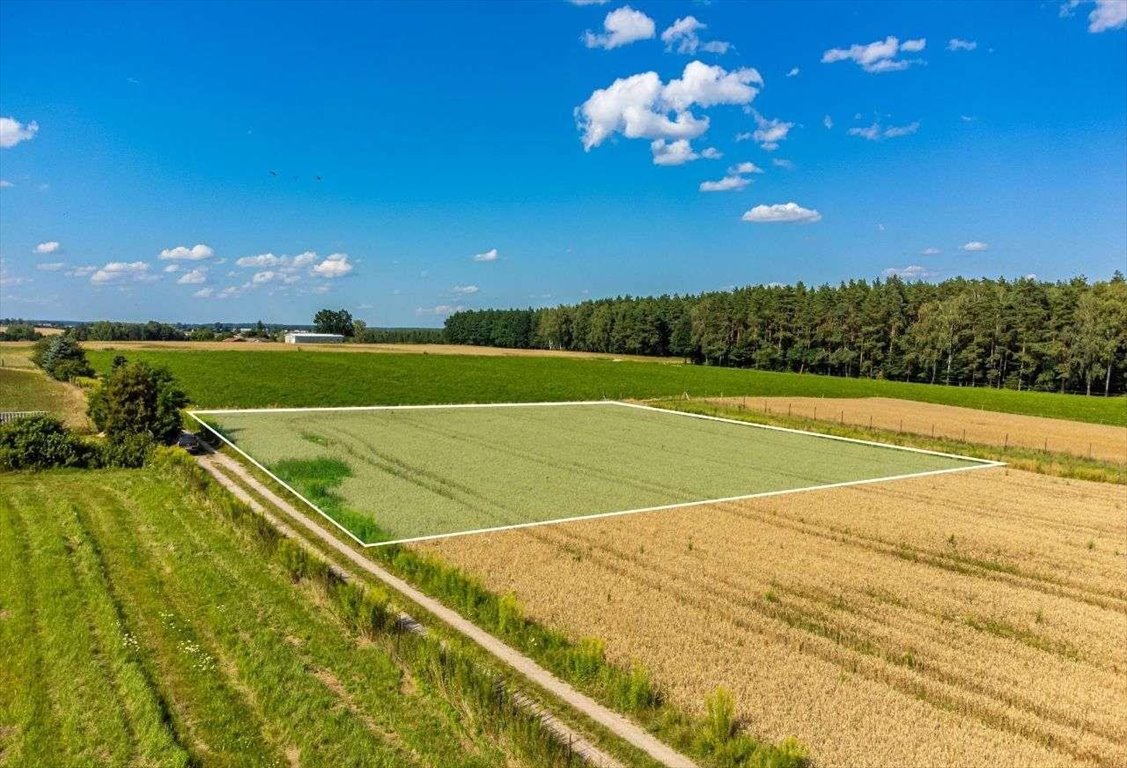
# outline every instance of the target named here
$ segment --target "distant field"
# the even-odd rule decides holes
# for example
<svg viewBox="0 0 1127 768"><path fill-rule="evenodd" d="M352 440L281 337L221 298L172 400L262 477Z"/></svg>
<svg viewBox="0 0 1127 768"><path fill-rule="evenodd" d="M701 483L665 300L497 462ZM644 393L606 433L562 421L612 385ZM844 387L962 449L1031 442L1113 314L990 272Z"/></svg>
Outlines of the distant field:
<svg viewBox="0 0 1127 768"><path fill-rule="evenodd" d="M1097 423L1127 426L1127 399L942 386L648 362L533 356L500 356L428 354L364 354L324 351L292 351L272 354L266 351L122 350L127 356L168 366L187 389L197 407L217 408L541 401L678 397L685 393L694 396L888 397ZM98 371L107 371L117 350L93 350L89 357Z"/></svg>
<svg viewBox="0 0 1127 768"><path fill-rule="evenodd" d="M0 411L31 411L42 410L56 415L72 427L82 428L89 426L85 412L86 404L82 391L76 386L56 381L33 369L0 368Z"/></svg>
<svg viewBox="0 0 1127 768"><path fill-rule="evenodd" d="M1127 428L1015 414L1005 414L951 406L880 398L839 399L805 398L757 398L748 399L728 398L708 401L726 407L779 415L784 415L927 436L942 437L985 445L1017 447L1063 453L1121 463L1127 462Z"/></svg>
<svg viewBox="0 0 1127 768"><path fill-rule="evenodd" d="M746 727L767 739L793 735L809 747L814 767L959 766L967 768L1109 768L1127 765L1127 720L1122 715L1127 686L1127 584L1127 498L1121 486L1066 480L1004 469L986 470L722 504L710 507L447 539L413 546L477 577L495 594L512 594L530 617L576 637L601 637L613 662L643 664L675 704L695 708L717 684L732 690Z"/></svg>
<svg viewBox="0 0 1127 768"><path fill-rule="evenodd" d="M335 517L363 541L396 540L531 523L901 475L982 466L974 462L621 405L584 405L220 413L200 415L238 446Z"/></svg>
<svg viewBox="0 0 1127 768"><path fill-rule="evenodd" d="M310 585L296 585L283 569L253 554L253 546L218 513L156 470L137 471L69 471L0 475L0 740L0 763L12 766L286 766L459 766L479 768L524 765L480 729L480 722L414 675L411 667L390 653L391 641L360 640Z"/></svg>

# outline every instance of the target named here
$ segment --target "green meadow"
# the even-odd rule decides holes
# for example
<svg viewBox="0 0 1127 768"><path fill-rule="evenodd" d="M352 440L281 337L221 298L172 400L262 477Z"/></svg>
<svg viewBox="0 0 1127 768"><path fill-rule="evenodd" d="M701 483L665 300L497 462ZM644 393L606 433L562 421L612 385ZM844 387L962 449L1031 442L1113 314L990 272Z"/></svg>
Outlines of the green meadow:
<svg viewBox="0 0 1127 768"><path fill-rule="evenodd" d="M203 419L365 541L412 538L838 483L972 466L973 462L920 453L608 403L604 404L467 408L258 412L202 414Z"/></svg>
<svg viewBox="0 0 1127 768"><path fill-rule="evenodd" d="M98 372L107 372L116 353L169 367L199 408L424 404L429 403L517 402L606 399L729 396L891 397L1005 412L1127 426L1127 399L944 386L643 361L525 356L501 357L430 354L370 354L319 351L134 350L92 350L88 356Z"/></svg>

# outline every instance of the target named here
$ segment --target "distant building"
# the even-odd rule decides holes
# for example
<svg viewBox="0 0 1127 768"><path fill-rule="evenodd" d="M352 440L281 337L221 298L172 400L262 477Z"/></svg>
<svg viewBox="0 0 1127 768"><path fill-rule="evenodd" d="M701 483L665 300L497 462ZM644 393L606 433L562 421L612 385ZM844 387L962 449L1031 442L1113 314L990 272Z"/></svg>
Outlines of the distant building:
<svg viewBox="0 0 1127 768"><path fill-rule="evenodd" d="M343 343L345 339L344 335L307 332L287 332L285 335L285 343L292 344L310 344L333 343Z"/></svg>

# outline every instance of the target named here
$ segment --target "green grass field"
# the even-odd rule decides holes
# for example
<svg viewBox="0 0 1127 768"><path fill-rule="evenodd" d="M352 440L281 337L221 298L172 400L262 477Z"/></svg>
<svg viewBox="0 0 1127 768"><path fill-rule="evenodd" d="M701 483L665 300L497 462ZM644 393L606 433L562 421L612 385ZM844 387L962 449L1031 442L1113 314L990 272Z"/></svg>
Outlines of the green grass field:
<svg viewBox="0 0 1127 768"><path fill-rule="evenodd" d="M395 540L575 517L970 466L973 462L626 406L602 402L592 405L226 413L200 415L238 446L335 517L362 541Z"/></svg>
<svg viewBox="0 0 1127 768"><path fill-rule="evenodd" d="M160 469L133 471L69 471L0 475L0 742L0 764L8 766L268 766L502 766L531 764L504 753L503 741L481 732L479 722L389 652L392 639L361 642L312 583L298 583L278 564L254 555L256 544L201 496Z"/></svg>
<svg viewBox="0 0 1127 768"><path fill-rule="evenodd" d="M0 368L0 411L46 411L59 417L72 427L81 428L87 426L85 411L85 401L82 393L77 387L50 379L36 369Z"/></svg>
<svg viewBox="0 0 1127 768"><path fill-rule="evenodd" d="M129 357L169 366L199 408L297 407L487 402L513 402L676 397L686 392L693 396L739 396L892 397L1006 412L1127 426L1127 400L979 388L963 388L650 362L540 357L478 357L469 355L375 354L288 351L122 350ZM88 355L98 372L108 371L116 350L96 350Z"/></svg>

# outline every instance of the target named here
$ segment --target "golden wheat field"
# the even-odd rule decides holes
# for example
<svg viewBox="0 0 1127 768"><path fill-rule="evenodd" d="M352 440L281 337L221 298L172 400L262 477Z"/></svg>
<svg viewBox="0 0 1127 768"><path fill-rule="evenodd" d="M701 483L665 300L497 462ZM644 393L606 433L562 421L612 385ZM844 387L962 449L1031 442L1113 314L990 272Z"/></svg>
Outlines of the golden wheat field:
<svg viewBox="0 0 1127 768"><path fill-rule="evenodd" d="M440 541L421 546L476 575L492 590L514 593L530 616L577 637L603 638L609 658L643 663L674 700L696 710L710 691L720 685L735 693L740 714L751 732L774 739L793 734L809 746L816 766L1121 766L1127 764L1127 526L1127 489L1121 486L1066 480L1002 468Z"/></svg>
<svg viewBox="0 0 1127 768"><path fill-rule="evenodd" d="M886 398L831 398L789 397L765 398L716 398L707 401L722 405L743 407L752 410L903 432L964 440L969 442L998 446L1005 445L1063 453L1121 463L1127 462L1127 428L1032 416L986 411L962 407Z"/></svg>

